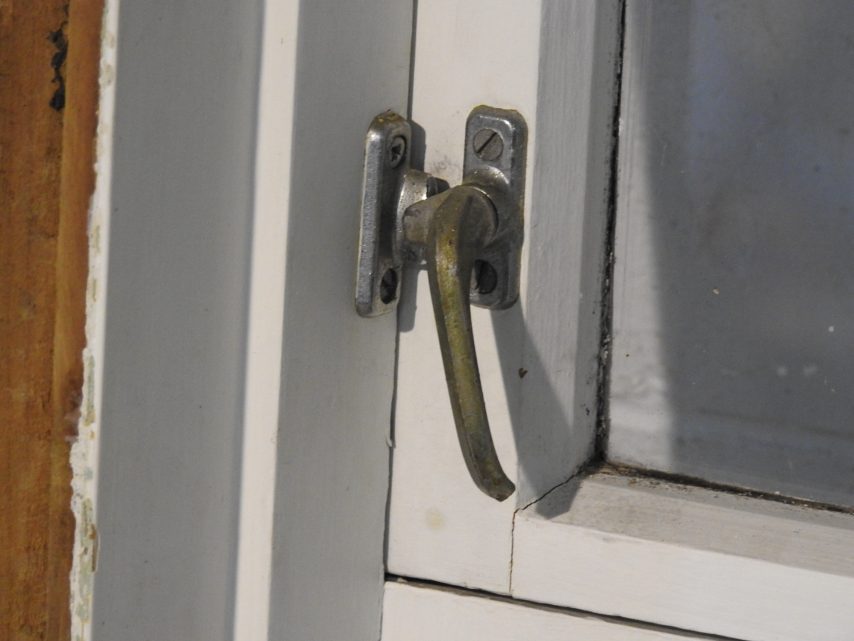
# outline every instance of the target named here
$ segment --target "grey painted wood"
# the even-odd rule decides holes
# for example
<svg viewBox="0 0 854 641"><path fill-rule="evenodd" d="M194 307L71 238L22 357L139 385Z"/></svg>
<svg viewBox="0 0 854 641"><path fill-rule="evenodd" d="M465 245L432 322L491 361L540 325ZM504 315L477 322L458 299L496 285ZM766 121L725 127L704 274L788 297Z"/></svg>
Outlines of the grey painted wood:
<svg viewBox="0 0 854 641"><path fill-rule="evenodd" d="M94 584L92 639L220 641L231 639L378 639L383 585L383 555L396 318L361 319L352 305L364 133L372 117L386 109L406 110L413 7L388 0L361 0L346 3L279 0L241 2L180 2L110 2L110 11L121 10L117 41L115 108L110 148L100 153L112 162L109 252L106 317L89 318L106 332L102 360L91 366L104 380L98 420L97 521L99 548ZM248 352L267 333L281 366L281 383L271 387L258 377L269 363ZM246 528L247 479L271 497L251 508L265 534L250 537ZM246 601L257 594L269 625L234 622L236 603L248 618L257 612ZM244 554L247 540L265 542L272 549L256 556ZM245 424L248 419L279 424L258 447L265 426ZM281 244L259 242L258 233L281 235ZM266 280L283 284L284 294L258 286ZM248 398L271 411L267 415L245 405ZM252 575L267 559L269 572ZM270 292L268 304L256 297Z"/></svg>
<svg viewBox="0 0 854 641"><path fill-rule="evenodd" d="M854 507L854 324L854 271L850 254L854 243L854 81L850 72L854 61L851 31L854 7L849 1L714 1L674 3L628 2L615 278L615 333L611 387L610 457L616 461Z"/></svg>
<svg viewBox="0 0 854 641"><path fill-rule="evenodd" d="M112 148L113 172L109 238L100 239L109 246L106 319L100 428L101 451L98 484L98 556L94 584L92 637L95 641L169 639L220 641L230 639L239 486L246 291L252 218L252 173L261 3L189 0L185 2L122 2L120 8Z"/></svg>

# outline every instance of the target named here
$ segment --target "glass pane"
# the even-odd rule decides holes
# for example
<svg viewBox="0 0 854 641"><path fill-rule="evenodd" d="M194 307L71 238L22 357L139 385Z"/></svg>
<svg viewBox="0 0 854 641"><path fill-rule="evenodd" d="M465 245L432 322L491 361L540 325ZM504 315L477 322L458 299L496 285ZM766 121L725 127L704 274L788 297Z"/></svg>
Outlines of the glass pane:
<svg viewBox="0 0 854 641"><path fill-rule="evenodd" d="M854 3L847 1L784 0L661 2L629 1L624 66L616 249L609 458L614 461L854 507L854 132Z"/></svg>

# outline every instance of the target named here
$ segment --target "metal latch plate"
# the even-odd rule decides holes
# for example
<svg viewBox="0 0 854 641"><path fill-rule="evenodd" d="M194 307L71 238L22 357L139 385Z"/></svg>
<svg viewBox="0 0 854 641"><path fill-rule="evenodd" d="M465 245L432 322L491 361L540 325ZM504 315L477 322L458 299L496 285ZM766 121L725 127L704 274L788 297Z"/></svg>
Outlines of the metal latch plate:
<svg viewBox="0 0 854 641"><path fill-rule="evenodd" d="M366 137L363 182L363 197L361 207L361 223L355 299L357 312L363 316L376 316L394 309L399 293L401 279L402 259L397 255L393 248L400 186L405 173L410 168L411 130L409 123L402 117L392 112L387 112L375 118L371 124Z"/></svg>

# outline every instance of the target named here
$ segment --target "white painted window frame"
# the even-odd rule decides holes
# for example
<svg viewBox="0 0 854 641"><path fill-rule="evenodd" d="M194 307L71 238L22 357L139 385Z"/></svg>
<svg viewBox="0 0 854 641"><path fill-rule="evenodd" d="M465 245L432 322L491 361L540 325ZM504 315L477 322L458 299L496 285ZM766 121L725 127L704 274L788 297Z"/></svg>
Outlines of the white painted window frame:
<svg viewBox="0 0 854 641"><path fill-rule="evenodd" d="M531 127L524 288L521 305L492 323L486 313L475 317L485 387L500 456L520 483L516 503L486 503L467 478L452 431L424 282L403 305L388 566L389 571L487 591L748 639L838 639L854 609L844 610L854 569L825 555L851 552L850 517L687 490L613 486L592 478L577 493L603 508L543 517L542 509L565 496L569 484L532 503L578 471L594 450L602 279L608 219L615 67L621 2L577 0L419 0L412 98L408 95L412 6L392 0L333 2L270 0L247 7L243 22L229 5L108 2L104 26L97 187L92 210L85 415L74 451L77 534L72 613L78 638L371 639L379 638L384 579L383 553L395 344L394 318L361 320L351 306L363 134L372 117L387 108L408 111L427 134L427 168L452 180L458 178L464 115L478 102L520 109ZM691 539L693 518L719 524L733 538L750 529L756 544L737 553L718 550L706 531ZM801 612L812 603L821 610L821 630L782 617L774 628L772 604L762 600L763 581L772 581L783 612ZM553 320L590 315L565 351L567 327ZM726 567L713 594L696 581L696 571L711 572ZM235 104L223 79L239 80L253 98ZM149 329L162 314L171 319L169 340ZM528 422L531 440L515 443L513 420ZM240 157L214 174L200 149L214 159ZM659 514L672 514L673 532L654 529ZM232 209L216 208L234 189L244 189ZM755 598L765 618L753 620L743 606ZM632 582L652 576L657 592L643 592ZM425 394L413 377L441 382ZM545 250L554 238L567 239L563 252ZM672 573L653 575L660 559L668 559ZM779 540L776 557L765 548ZM210 260L224 246L231 254Z"/></svg>
<svg viewBox="0 0 854 641"><path fill-rule="evenodd" d="M482 594L476 594L447 587L398 581L387 583L382 636L383 641L522 641L530 639L542 641L700 641L705 638L694 634L631 622L592 616L588 613L548 607Z"/></svg>
<svg viewBox="0 0 854 641"><path fill-rule="evenodd" d="M462 117L478 101L518 109L527 119L530 132L525 244L520 305L504 313L474 312L476 340L489 416L499 456L520 490L504 504L485 499L472 484L461 461L444 390L426 279L421 274L415 295L405 293L401 315L388 557L389 572L538 602L741 639L799 641L841 639L854 634L854 516L681 485L587 473L583 467L595 452L598 413L602 294L608 288L606 242L614 206L614 110L621 3L420 0L417 25L411 117L427 131L426 169L455 183L460 172Z"/></svg>
<svg viewBox="0 0 854 641"><path fill-rule="evenodd" d="M854 632L854 515L643 477L598 473L567 483L515 515L511 597L746 640L827 641L849 638Z"/></svg>

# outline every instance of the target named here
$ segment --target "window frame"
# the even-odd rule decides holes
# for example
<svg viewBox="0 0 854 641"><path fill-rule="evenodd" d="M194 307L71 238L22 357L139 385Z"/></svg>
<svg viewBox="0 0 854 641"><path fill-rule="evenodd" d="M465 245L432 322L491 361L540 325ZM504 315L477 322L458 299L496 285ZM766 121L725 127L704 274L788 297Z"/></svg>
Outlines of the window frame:
<svg viewBox="0 0 854 641"><path fill-rule="evenodd" d="M828 563L828 557L854 551L851 514L832 514L811 505L792 505L677 483L651 486L642 475L626 478L622 496L589 467L602 461L601 426L595 420L607 388L600 363L607 363L616 171L615 142L620 129L619 102L624 3L526 3L524 8L491 3L489 15L475 2L464 7L453 0L431 0L418 3L429 17L417 21L412 117L425 128L427 140L426 171L458 170L460 119L474 99L520 110L528 120L530 135L525 249L519 312L491 313L474 310L475 334L487 407L500 460L519 486L519 493L501 505L486 499L474 488L461 461L444 392L442 367L435 342L427 284L421 274L415 294L402 300L388 553L388 572L512 597L742 639L835 639L854 628L842 587L850 586L852 568ZM496 44L476 39L465 57L435 16L467 24L475 13ZM572 495L580 481L580 498L595 494L601 506L574 521L569 498L545 516L539 510L558 498ZM750 536L751 545L721 551L709 533L728 541ZM514 57L514 73L489 62L498 56ZM639 534L632 510L646 511L647 532ZM448 72L439 79L428 74L428 65L439 65ZM652 509L674 530L656 530ZM585 350L591 340L597 345L593 361ZM590 402L592 420L577 412ZM620 496L628 508L609 508ZM539 466L539 477L531 475L531 461ZM808 613L820 612L820 624Z"/></svg>
<svg viewBox="0 0 854 641"><path fill-rule="evenodd" d="M382 614L384 537L388 536L388 571L513 596L532 595L524 568L536 550L549 554L528 532L535 527L557 532L558 520L539 518L537 500L578 473L597 451L602 332L607 326L608 237L613 223L614 152L623 2L575 0L420 0L415 21L409 4L387 0L326 4L301 0L266 0L261 24L234 35L231 10L207 9L203 31L195 13L163 4L146 6L149 20L119 22L120 0L108 0L104 28L97 187L92 209L89 325L84 408L92 408L74 453L76 502L80 510L73 591L75 634L94 639L105 619L142 637L208 637L211 612L227 621L222 638L278 638L285 634L315 638L377 638ZM398 380L396 434L388 434L394 387L395 318L360 319L351 306L364 133L373 116L389 108L406 113L409 100L414 120L425 129L428 164L456 180L465 114L479 102L521 109L531 129L526 219L525 292L519 306L500 315L475 314L479 355L499 454L508 469L518 471L520 494L504 504L491 503L472 486L457 448L424 283L400 310L400 372L410 377L410 385ZM204 311L136 276L149 269L179 277L207 264L212 249L201 223L180 252L171 244L177 223L155 206L136 234L119 235L117 210L135 203L124 192L135 166L116 164L117 152L133 152L136 164L160 161L160 176L192 204L200 183L169 180L187 168L188 157L156 146L156 138L115 113L138 103L143 110L170 104L164 124L204 142L221 134L192 109L176 107L174 86L157 79L192 78L195 88L218 87L223 69L194 63L216 54L224 39L212 35L236 37L245 52L257 51L257 111L241 138L252 146L252 236L244 263L231 265L244 297L241 383L225 392L190 380L187 398L214 403L226 392L242 409L238 418L216 424L240 454L240 474L209 466L203 457L164 469L174 450L192 448L199 435L186 427L187 402L178 402L163 382L180 376L186 365L147 330L145 315L133 318L117 293L127 290L175 315L174 332L209 333L215 351L218 325L210 310L234 305L234 287L211 294ZM218 552L198 545L199 512L169 509L160 498L185 491L191 503L223 509L213 487L234 489L234 527L221 532L222 541L235 555L228 603L210 600L175 559L195 559L195 569L223 567ZM641 595L616 571L600 586L608 611L621 617ZM163 528L142 547L133 547L124 525L140 513ZM134 588L134 616L103 609L99 601L108 590ZM394 465L413 479L392 478L391 523L385 524L389 449L394 438ZM158 424L126 411L128 390L158 412ZM318 189L294 168L301 163L326 178L327 200L312 200ZM614 530L593 522L559 536L587 535L600 544ZM533 261L551 237L568 241L546 264ZM233 350L219 353L209 367L234 370ZM156 370L142 368L133 355L153 352L161 357ZM566 325L552 319L582 319L566 351ZM166 597L183 617L169 618L155 608ZM412 25L416 49L412 95L408 96ZM334 389L314 384L332 371L343 372ZM634 536L633 547L655 551L662 542ZM196 273L208 293L222 273ZM519 442L512 425L527 422L533 430ZM320 211L327 232L307 233ZM351 61L359 61L352 77L341 78ZM573 389L572 403L552 391ZM234 229L231 240L242 243L246 230ZM748 631L742 638L781 638ZM130 251L143 242L158 252ZM184 484L185 478L203 478L211 483ZM143 466L158 473L133 477ZM568 603L568 596L535 597ZM578 420L556 422L565 411ZM307 348L330 343L319 355ZM420 418L408 425L399 412ZM751 560L730 554L730 564ZM537 471L525 459L537 454ZM346 346L328 337L348 336Z"/></svg>

